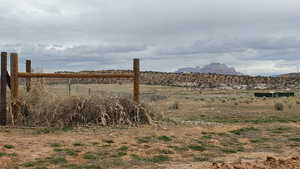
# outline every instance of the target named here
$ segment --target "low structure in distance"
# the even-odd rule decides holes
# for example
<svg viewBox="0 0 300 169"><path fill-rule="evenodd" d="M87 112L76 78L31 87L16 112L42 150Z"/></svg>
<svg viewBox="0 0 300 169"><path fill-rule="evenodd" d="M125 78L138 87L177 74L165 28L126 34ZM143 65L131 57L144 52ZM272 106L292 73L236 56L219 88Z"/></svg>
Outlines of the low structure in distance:
<svg viewBox="0 0 300 169"><path fill-rule="evenodd" d="M264 92L260 93L261 92L253 94L256 96L254 97L294 97L295 95L295 93L293 92Z"/></svg>

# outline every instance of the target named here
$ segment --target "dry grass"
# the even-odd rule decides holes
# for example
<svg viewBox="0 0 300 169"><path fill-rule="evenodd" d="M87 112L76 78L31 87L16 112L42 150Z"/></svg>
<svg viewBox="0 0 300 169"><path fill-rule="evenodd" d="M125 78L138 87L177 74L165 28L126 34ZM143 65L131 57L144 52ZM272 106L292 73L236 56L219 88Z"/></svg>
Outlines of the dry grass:
<svg viewBox="0 0 300 169"><path fill-rule="evenodd" d="M20 98L21 110L20 117L18 117L18 124L29 126L36 126L59 127L75 125L98 125L105 126L130 125L151 124L152 117L154 116L153 112L149 106L142 104L137 104L127 98L106 96L102 97L98 96L59 96L50 93L44 85L37 85L32 88L31 92L25 94Z"/></svg>
<svg viewBox="0 0 300 169"><path fill-rule="evenodd" d="M151 126L147 125L136 127L123 126L119 127L68 127L64 130L58 130L50 128L26 129L21 128L12 129L0 128L0 163L7 168L13 168L31 166L30 168L128 168L186 168L190 168L191 164L197 168L202 168L197 165L225 162L264 160L268 156L279 158L286 157L299 156L300 142L299 107L299 96L288 98L257 98L253 96L254 91L234 90L223 91L211 90L205 90L201 91L175 87L155 86L142 85L141 90L142 101L152 100L149 104L164 113L163 119ZM119 97L108 98L92 96L88 97L79 97L88 94L88 88L92 89L91 95L112 94L124 93L129 95L132 91L132 85L113 85L92 85L74 85L71 94L76 97L62 96L68 94L65 85L49 85L46 90L37 88L30 93L24 96L25 100L21 100L25 104L34 106L37 113L49 110L46 115L51 117L43 117L43 113L34 115L40 118L51 119L52 123L34 120L28 121L36 117L31 117L23 110L23 114L28 122L35 123L30 125L43 125L78 124L96 124L103 125L101 120L95 121L97 115L91 118L88 110L98 110L97 108L89 109L84 108L85 105L106 105L118 110L119 106L109 106L121 102ZM56 114L54 119L50 114L57 111L58 113L68 111L66 120L72 118L73 122L56 122L61 114ZM273 108L275 103L282 103L285 107L283 111L277 111ZM179 109L169 109L173 103L179 103ZM81 115L78 111L83 112L85 118L74 119ZM25 106L22 108L30 110L32 107ZM15 148L8 149L6 145L11 145ZM113 120L107 125L114 125ZM113 100L108 103L104 99ZM111 112L118 111L105 110ZM288 108L291 103L292 107Z"/></svg>

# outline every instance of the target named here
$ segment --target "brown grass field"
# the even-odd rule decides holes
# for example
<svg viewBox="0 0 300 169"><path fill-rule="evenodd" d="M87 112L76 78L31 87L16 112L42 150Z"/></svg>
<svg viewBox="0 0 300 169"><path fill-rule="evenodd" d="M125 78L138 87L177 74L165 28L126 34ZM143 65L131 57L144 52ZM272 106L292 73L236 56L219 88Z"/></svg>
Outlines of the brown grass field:
<svg viewBox="0 0 300 169"><path fill-rule="evenodd" d="M4 127L0 128L0 167L5 169L18 168L44 169L49 168L91 169L122 168L155 168L186 169L190 168L229 169L234 167L242 169L259 168L300 168L300 121L300 98L298 92L296 97L286 98L257 98L253 96L254 91L242 90L199 90L176 87L141 85L141 100L150 105L156 114L152 125L142 125L137 127L121 126L110 127L90 126L54 128L40 128L18 127L14 128ZM111 85L92 84L88 85L72 85L71 96L88 96L90 88L92 95L118 95L124 97L129 97L132 90L132 85L128 84L121 85L117 84ZM52 85L47 88L52 93L63 96L68 95L68 85ZM282 111L274 109L279 102L284 106Z"/></svg>

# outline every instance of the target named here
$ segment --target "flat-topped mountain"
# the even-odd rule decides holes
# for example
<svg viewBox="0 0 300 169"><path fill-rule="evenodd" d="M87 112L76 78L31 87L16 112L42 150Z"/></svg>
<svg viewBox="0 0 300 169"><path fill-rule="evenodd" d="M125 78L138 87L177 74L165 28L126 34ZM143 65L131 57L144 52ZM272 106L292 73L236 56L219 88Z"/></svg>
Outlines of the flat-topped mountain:
<svg viewBox="0 0 300 169"><path fill-rule="evenodd" d="M300 78L300 73L289 73L287 74L283 74L279 76L281 77L289 77L296 78Z"/></svg>
<svg viewBox="0 0 300 169"><path fill-rule="evenodd" d="M242 73L236 71L235 68L231 67L229 67L225 64L217 63L212 63L202 67L202 68L198 66L196 67L187 67L179 69L175 72L180 73L184 72L201 73L214 73L219 74L236 75L241 75Z"/></svg>

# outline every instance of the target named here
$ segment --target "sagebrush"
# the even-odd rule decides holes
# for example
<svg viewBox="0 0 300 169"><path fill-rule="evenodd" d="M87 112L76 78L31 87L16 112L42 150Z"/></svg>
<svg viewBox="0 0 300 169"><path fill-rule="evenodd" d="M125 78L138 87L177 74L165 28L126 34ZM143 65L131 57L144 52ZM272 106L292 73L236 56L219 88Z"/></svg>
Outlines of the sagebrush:
<svg viewBox="0 0 300 169"><path fill-rule="evenodd" d="M76 125L89 125L89 124L105 126L126 125L130 125L151 124L152 118L154 114L150 107L144 104L136 104L131 99L118 97L106 96L59 96L49 93L47 89L42 85L34 86L31 91L20 98L21 110L20 117L18 117L18 123L22 123L22 125L31 126L47 126L56 127Z"/></svg>

